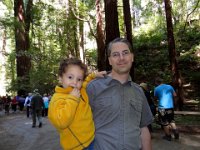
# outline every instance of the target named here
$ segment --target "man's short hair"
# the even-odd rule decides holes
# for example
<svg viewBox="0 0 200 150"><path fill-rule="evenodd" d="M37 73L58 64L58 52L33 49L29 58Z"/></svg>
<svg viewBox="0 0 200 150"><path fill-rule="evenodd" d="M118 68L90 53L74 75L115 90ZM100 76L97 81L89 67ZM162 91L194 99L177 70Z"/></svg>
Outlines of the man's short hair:
<svg viewBox="0 0 200 150"><path fill-rule="evenodd" d="M119 38L116 38L108 44L107 49L107 56L110 57L111 52L113 44L121 42L121 43L125 43L128 47L131 53L133 53L132 45L130 43L126 38L122 38L118 37Z"/></svg>

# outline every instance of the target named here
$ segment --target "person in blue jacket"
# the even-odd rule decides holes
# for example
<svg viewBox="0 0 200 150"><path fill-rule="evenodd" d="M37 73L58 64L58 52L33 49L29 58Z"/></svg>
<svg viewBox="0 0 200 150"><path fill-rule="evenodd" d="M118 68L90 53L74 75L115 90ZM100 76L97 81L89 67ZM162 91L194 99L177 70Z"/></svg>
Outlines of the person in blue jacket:
<svg viewBox="0 0 200 150"><path fill-rule="evenodd" d="M158 100L158 115L160 122L160 123L164 130L165 134L166 135L162 138L170 141L171 141L172 137L171 136L171 130L174 134L174 138L177 139L179 139L179 133L175 123L174 116L174 97L176 97L177 96L175 91L173 87L171 85L162 83L162 79L158 78L157 80L156 78L156 84L159 86L155 87L154 94L154 95Z"/></svg>

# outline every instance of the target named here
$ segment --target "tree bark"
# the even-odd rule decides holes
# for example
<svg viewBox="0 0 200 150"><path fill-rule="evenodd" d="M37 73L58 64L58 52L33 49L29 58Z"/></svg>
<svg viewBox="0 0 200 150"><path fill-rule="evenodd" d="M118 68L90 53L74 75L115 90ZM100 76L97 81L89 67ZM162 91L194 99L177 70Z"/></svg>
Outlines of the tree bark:
<svg viewBox="0 0 200 150"><path fill-rule="evenodd" d="M118 37L120 37L119 26L118 17L117 4L117 0L104 0L105 8L105 20L106 24L105 26L106 34L106 38L105 42L107 46L109 42ZM109 64L108 59L106 59L106 70L110 70L111 68L111 66Z"/></svg>
<svg viewBox="0 0 200 150"><path fill-rule="evenodd" d="M169 58L171 67L172 77L172 83L175 88L177 92L178 98L178 109L182 111L184 99L183 92L182 81L180 73L178 69L178 65L176 57L175 43L173 31L172 17L171 10L172 9L171 5L171 1L169 0L164 0L165 6L166 16L167 28L168 44Z"/></svg>
<svg viewBox="0 0 200 150"><path fill-rule="evenodd" d="M124 15L125 31L127 40L129 41L132 47L133 47L132 36L132 30L131 17L130 8L130 4L128 0L123 0L123 11ZM133 61L132 67L130 73L131 76L134 81L134 63Z"/></svg>
<svg viewBox="0 0 200 150"><path fill-rule="evenodd" d="M31 62L30 58L27 54L27 50L28 51L30 47L29 38L29 33L31 18L32 0L29 0L27 6L25 10L24 5L24 4L23 0L15 0L14 3L14 17L16 18L15 29L15 39L16 57L17 74L18 82L18 87L20 87L18 92L21 91L22 91L26 92L27 88L26 89L26 85L29 85L29 73L31 66ZM26 13L25 11L26 9Z"/></svg>
<svg viewBox="0 0 200 150"><path fill-rule="evenodd" d="M103 29L103 23L102 19L101 6L101 0L96 0L96 12L97 28L96 26L97 30L97 34L96 38L97 44L97 55L98 53L97 60L97 67L99 71L106 70L105 63L106 59L105 50L105 37Z"/></svg>

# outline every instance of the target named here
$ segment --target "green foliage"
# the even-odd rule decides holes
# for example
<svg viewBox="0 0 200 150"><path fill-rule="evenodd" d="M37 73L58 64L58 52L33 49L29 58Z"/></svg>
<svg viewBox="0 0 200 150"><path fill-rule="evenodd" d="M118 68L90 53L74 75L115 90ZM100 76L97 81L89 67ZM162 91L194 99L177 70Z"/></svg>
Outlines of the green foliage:
<svg viewBox="0 0 200 150"><path fill-rule="evenodd" d="M97 57L97 53L95 49L90 49L92 50L86 50L86 55L85 53L86 57L85 55L87 62L88 66L90 66L92 70L93 69L98 69L96 67Z"/></svg>
<svg viewBox="0 0 200 150"><path fill-rule="evenodd" d="M186 51L190 50L192 46L198 45L200 40L200 30L199 26L200 28L199 24L198 26L195 26L191 28L186 28L188 29L184 32L181 30L179 30L177 34L178 40L178 42L181 42L179 43L177 43L177 49L179 52L183 50Z"/></svg>
<svg viewBox="0 0 200 150"><path fill-rule="evenodd" d="M69 11L69 14L66 14L66 10L64 8L57 8L51 3L46 3L41 1L37 1L33 6L31 20L32 20L29 34L30 40L30 46L29 50L24 53L31 58L31 64L32 66L28 77L29 83L28 85L23 84L17 85L23 79L16 78L16 66L15 61L16 57L14 48L9 55L7 70L8 70L7 77L9 84L6 90L10 92L14 91L18 91L20 89L27 91L33 91L36 87L41 93L52 93L57 82L57 77L58 67L60 60L64 57L68 57L71 55L79 57L78 49L79 45L79 37L77 29L78 25L84 23L77 19L74 14L82 18L89 16L88 13L94 6L94 1L88 1L84 3L80 2L78 6L76 6L75 12ZM22 25L14 21L13 14L7 15L5 19L0 19L0 25L5 26L8 32L9 37L14 41L14 36L13 32L16 26L20 27ZM91 62L92 65L96 65L94 60L96 56L95 52L88 50L88 54L86 51L86 55L89 56L88 62Z"/></svg>
<svg viewBox="0 0 200 150"><path fill-rule="evenodd" d="M10 12L12 9L14 4L13 1L9 0L4 0L2 1L5 6L6 4L6 6Z"/></svg>
<svg viewBox="0 0 200 150"><path fill-rule="evenodd" d="M80 36L83 34L80 29L84 22L75 17L78 17L86 20L90 19L94 32L96 32L95 7L95 1L89 0L79 0L77 7L73 0L73 13L70 9L67 15L65 6L57 8L51 0L48 4L42 1L37 1L33 4L30 32L30 48L25 54L31 58L32 67L29 75L30 85L17 85L18 81L22 79L16 79L16 58L14 46L15 46L14 39L15 41L14 32L15 26L22 26L13 18L13 2L9 0L3 0L8 9L5 17L0 19L0 25L6 32L7 39L11 39L11 44L8 46L13 50L9 53L7 67L7 79L10 83L7 89L10 91L16 91L21 88L30 90L31 91L36 88L40 90L41 93L51 93L57 83L57 74L59 61L64 57L69 57L69 55L73 55L79 57ZM133 0L133 5L131 10L138 11L138 26L133 29L133 41L135 57L135 80L138 82L146 80L153 88L154 84L154 79L158 76L162 77L166 82L170 82L171 78L170 64L169 61L165 14L162 0L150 1L145 1L146 5L144 7L141 0ZM188 5L188 1L184 0L185 1L173 0L173 12L174 34L176 42L176 47L178 58L179 68L186 82L199 83L199 58L195 57L195 52L200 49L199 46L200 36L199 19L195 20L199 9L197 9L189 16L188 20L191 20L190 24L186 23L186 27L184 31L186 15L187 16L195 6L195 0L191 1L190 5ZM91 68L96 68L97 56L97 50L94 48L84 50L86 61ZM118 2L120 34L124 37L124 26L122 4ZM90 40L95 40L91 33L87 33L88 37L83 37L87 39L86 43Z"/></svg>

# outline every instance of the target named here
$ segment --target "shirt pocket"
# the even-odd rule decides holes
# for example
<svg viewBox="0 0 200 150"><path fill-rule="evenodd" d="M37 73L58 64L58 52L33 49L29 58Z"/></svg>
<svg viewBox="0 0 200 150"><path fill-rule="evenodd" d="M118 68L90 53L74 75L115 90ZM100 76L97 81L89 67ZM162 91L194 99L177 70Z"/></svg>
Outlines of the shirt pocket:
<svg viewBox="0 0 200 150"><path fill-rule="evenodd" d="M97 129L105 124L106 124L112 121L113 117L117 115L116 110L113 104L112 103L112 97L102 96L103 97L98 97L95 101L93 108L93 114L95 122L95 125Z"/></svg>
<svg viewBox="0 0 200 150"><path fill-rule="evenodd" d="M98 108L103 108L110 107L112 104L112 97L104 96L105 97L100 97L95 100L95 106Z"/></svg>
<svg viewBox="0 0 200 150"><path fill-rule="evenodd" d="M138 98L138 101L132 100L130 100L130 119L136 123L136 124L140 125L141 120L142 108L142 103Z"/></svg>

